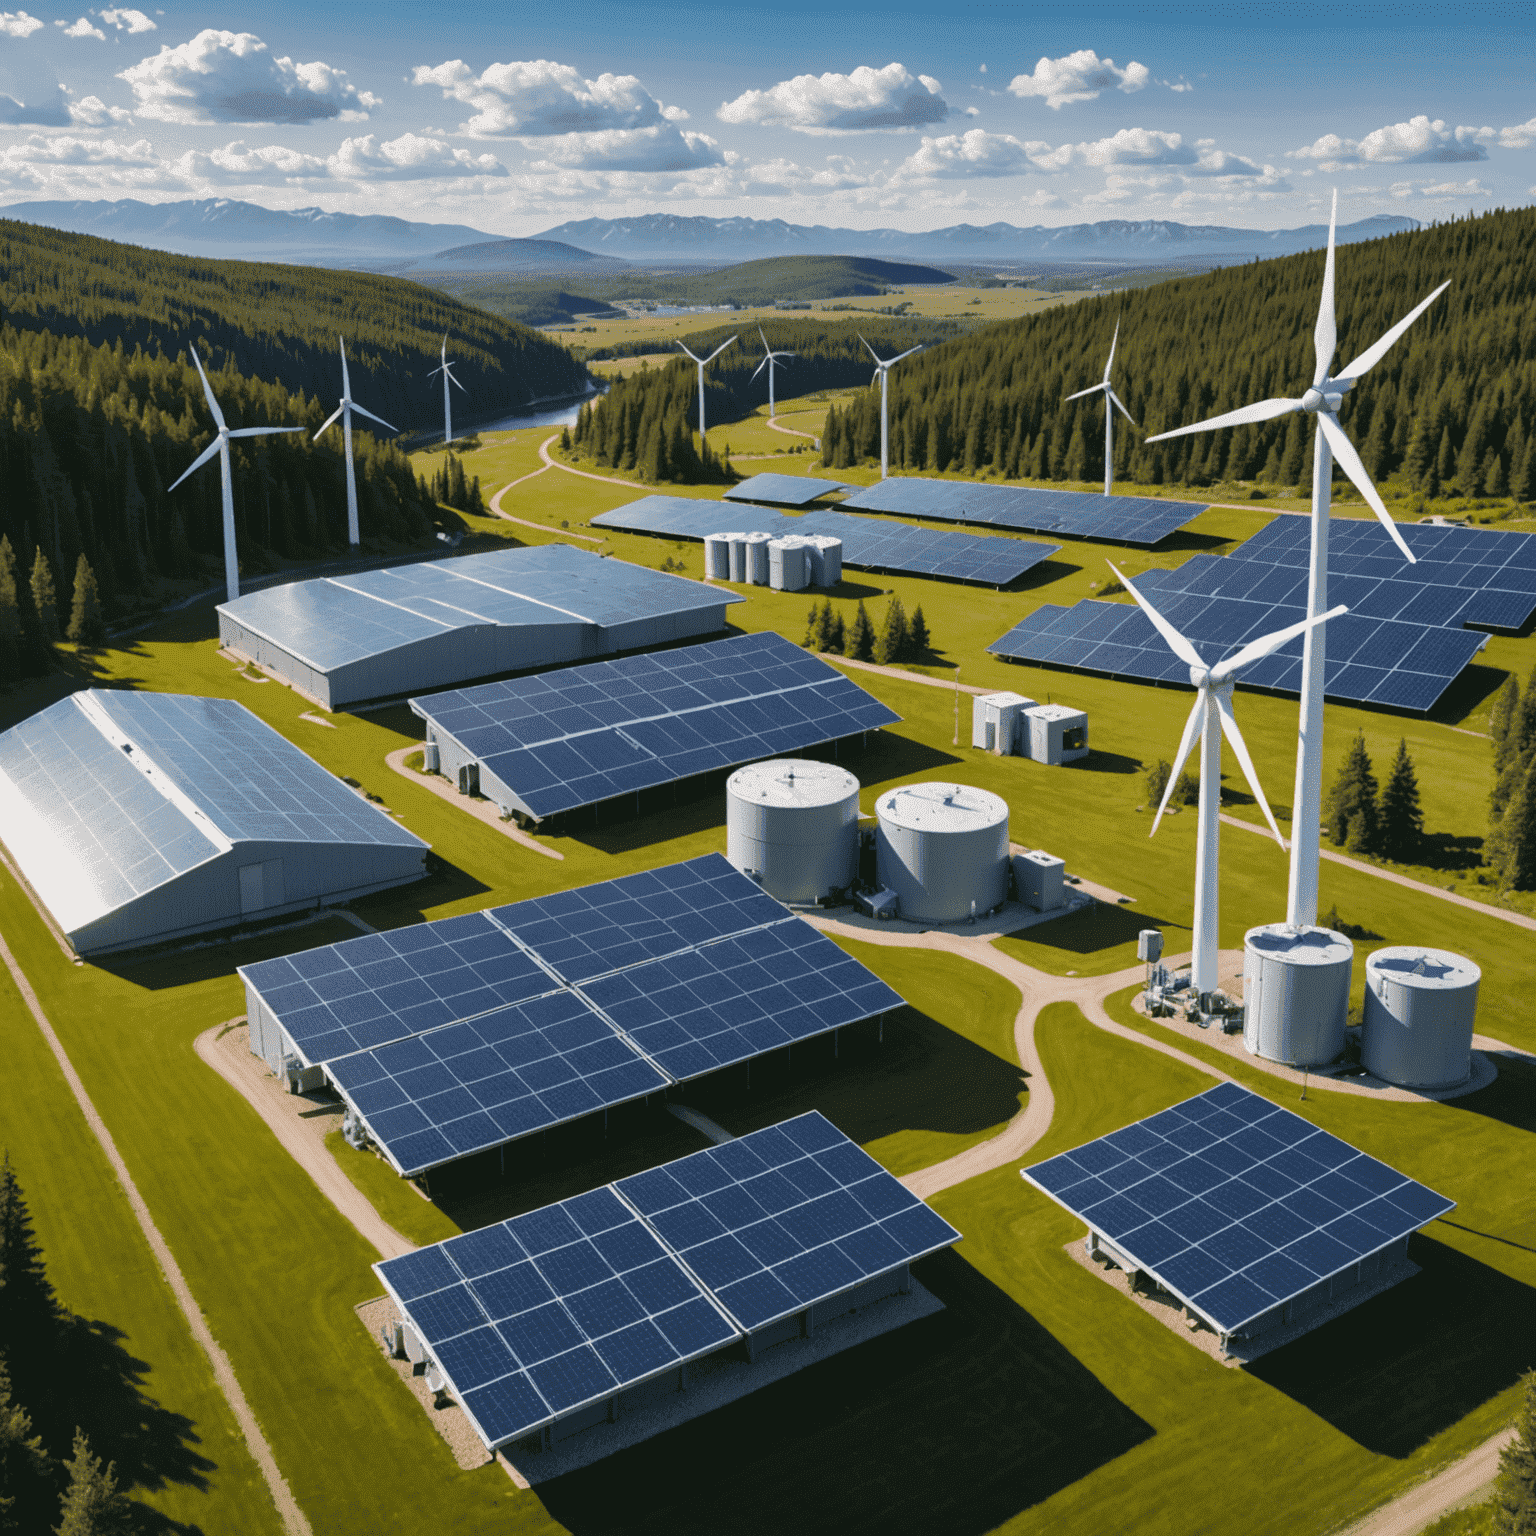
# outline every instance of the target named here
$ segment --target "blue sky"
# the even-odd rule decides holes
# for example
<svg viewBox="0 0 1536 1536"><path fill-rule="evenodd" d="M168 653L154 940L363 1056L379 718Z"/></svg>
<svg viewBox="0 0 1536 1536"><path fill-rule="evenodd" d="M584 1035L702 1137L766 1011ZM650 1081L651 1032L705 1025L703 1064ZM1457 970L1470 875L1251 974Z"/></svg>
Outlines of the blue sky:
<svg viewBox="0 0 1536 1536"><path fill-rule="evenodd" d="M716 4L296 5L4 10L0 0L0 202L129 196L155 201L212 196L463 223L497 234L531 235L567 220L658 212L916 230L961 222L1058 225L1107 218L1161 218L1267 228L1319 220L1336 184L1345 220L1385 211L1425 219L1536 199L1536 75L1529 4L1468 3L1357 8L1267 4L823 4L800 0L754 8Z"/></svg>

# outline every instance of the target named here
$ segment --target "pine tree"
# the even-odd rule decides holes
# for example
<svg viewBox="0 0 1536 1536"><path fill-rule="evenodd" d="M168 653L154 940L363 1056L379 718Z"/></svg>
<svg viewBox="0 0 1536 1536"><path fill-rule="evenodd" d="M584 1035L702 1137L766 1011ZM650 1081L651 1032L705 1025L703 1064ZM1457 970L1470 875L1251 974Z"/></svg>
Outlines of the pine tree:
<svg viewBox="0 0 1536 1536"><path fill-rule="evenodd" d="M827 648L832 625L831 604L829 598L822 604L813 603L808 615L807 631L803 644L814 652L824 652Z"/></svg>
<svg viewBox="0 0 1536 1536"><path fill-rule="evenodd" d="M25 1401L35 1401L50 1369L50 1358L57 1342L61 1312L47 1275L24 1195L7 1152L0 1157L0 1358L7 1362L16 1392Z"/></svg>
<svg viewBox="0 0 1536 1536"><path fill-rule="evenodd" d="M1514 1439L1501 1450L1493 1500L1495 1536L1536 1536L1536 1370L1527 1370L1521 1379L1522 1400L1516 1415Z"/></svg>
<svg viewBox="0 0 1536 1536"><path fill-rule="evenodd" d="M1489 733L1494 747L1496 771L1502 771L1506 764L1513 745L1509 736L1519 713L1520 689L1515 675L1510 673L1495 699L1490 714Z"/></svg>
<svg viewBox="0 0 1536 1536"><path fill-rule="evenodd" d="M77 1427L74 1437L72 1458L66 1464L67 1486L60 1506L61 1522L54 1528L56 1536L132 1536L133 1529L128 1502L117 1489L114 1464L104 1466L99 1459L91 1454L87 1437Z"/></svg>
<svg viewBox="0 0 1536 1536"><path fill-rule="evenodd" d="M873 648L874 660L881 664L891 664L904 657L907 648L909 632L905 612L900 597L893 595L888 604L880 632Z"/></svg>
<svg viewBox="0 0 1536 1536"><path fill-rule="evenodd" d="M96 577L83 551L78 557L75 574L72 610L66 638L77 645L98 646L105 640L106 634Z"/></svg>
<svg viewBox="0 0 1536 1536"><path fill-rule="evenodd" d="M1533 757L1513 791L1503 815L1492 830L1485 844L1485 860L1497 872L1501 889L1536 890L1536 756Z"/></svg>
<svg viewBox="0 0 1536 1536"><path fill-rule="evenodd" d="M847 654L847 636L845 622L841 612L834 610L831 615L824 651L834 654ZM828 605L830 609L830 599Z"/></svg>
<svg viewBox="0 0 1536 1536"><path fill-rule="evenodd" d="M908 641L909 653L912 659L922 659L931 651L931 640L921 605L914 609L908 628Z"/></svg>
<svg viewBox="0 0 1536 1536"><path fill-rule="evenodd" d="M1336 780L1330 791L1324 815L1332 840L1339 845L1347 845L1351 834L1351 822L1360 817L1357 852L1374 849L1377 839L1377 783L1362 734L1352 744Z"/></svg>
<svg viewBox="0 0 1536 1536"><path fill-rule="evenodd" d="M24 1407L13 1400L10 1380L4 1359L0 1357L0 1533L12 1531L27 1533L41 1530L55 1503L52 1481L53 1471L51 1460L43 1449L40 1438L33 1434L30 1417Z"/></svg>
<svg viewBox="0 0 1536 1536"><path fill-rule="evenodd" d="M873 660L875 635L872 623L861 599L858 605L854 619L846 634L843 654L851 658L866 661Z"/></svg>
<svg viewBox="0 0 1536 1536"><path fill-rule="evenodd" d="M1196 773L1189 769L1184 769L1175 785L1170 801L1174 805L1199 805L1199 779Z"/></svg>
<svg viewBox="0 0 1536 1536"><path fill-rule="evenodd" d="M1159 806L1166 791L1171 772L1171 766L1166 759L1160 759L1145 769L1145 792L1148 805Z"/></svg>
<svg viewBox="0 0 1536 1536"><path fill-rule="evenodd" d="M60 639L57 615L55 582L47 561L40 547L35 547L34 558L30 578L33 607L41 634L46 644L51 645Z"/></svg>
<svg viewBox="0 0 1536 1536"><path fill-rule="evenodd" d="M1511 460L1509 493L1518 502L1536 501L1536 434L1527 437L1522 418L1517 417L1508 445L1511 453Z"/></svg>
<svg viewBox="0 0 1536 1536"><path fill-rule="evenodd" d="M1379 840L1382 851L1392 859L1407 860L1416 851L1423 837L1423 821L1415 769L1404 738L1400 740L1399 750L1394 760L1386 783L1381 792L1379 814Z"/></svg>
<svg viewBox="0 0 1536 1536"><path fill-rule="evenodd" d="M15 577L15 557L8 537L0 537L0 687L8 687L20 678L20 659L21 624Z"/></svg>

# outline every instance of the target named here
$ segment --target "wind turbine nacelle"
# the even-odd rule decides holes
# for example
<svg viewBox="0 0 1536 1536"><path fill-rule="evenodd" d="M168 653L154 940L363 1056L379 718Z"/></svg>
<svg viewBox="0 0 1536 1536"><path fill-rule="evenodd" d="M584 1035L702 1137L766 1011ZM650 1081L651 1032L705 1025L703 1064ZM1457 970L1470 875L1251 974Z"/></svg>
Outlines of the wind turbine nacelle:
<svg viewBox="0 0 1536 1536"><path fill-rule="evenodd" d="M1342 392L1325 393L1317 387L1310 387L1301 398L1301 405L1304 412L1314 414L1325 410L1332 413L1337 411L1342 402L1343 396Z"/></svg>

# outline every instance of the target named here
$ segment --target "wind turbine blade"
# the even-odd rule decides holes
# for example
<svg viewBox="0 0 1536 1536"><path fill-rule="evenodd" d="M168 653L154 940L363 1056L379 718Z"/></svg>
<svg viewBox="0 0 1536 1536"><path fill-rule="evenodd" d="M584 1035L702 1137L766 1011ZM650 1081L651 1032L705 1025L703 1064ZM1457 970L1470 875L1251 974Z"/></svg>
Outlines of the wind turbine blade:
<svg viewBox="0 0 1536 1536"><path fill-rule="evenodd" d="M674 342L688 357L697 363L703 361L690 351L679 339Z"/></svg>
<svg viewBox="0 0 1536 1536"><path fill-rule="evenodd" d="M896 363L922 350L924 344L920 344L890 360L891 367Z"/></svg>
<svg viewBox="0 0 1536 1536"><path fill-rule="evenodd" d="M760 323L758 329L766 353L772 354L771 349L766 340L766 336Z"/></svg>
<svg viewBox="0 0 1536 1536"><path fill-rule="evenodd" d="M764 367L768 366L772 358L773 354L768 354L759 364L749 380L749 382L754 381L757 376L763 371Z"/></svg>
<svg viewBox="0 0 1536 1536"><path fill-rule="evenodd" d="M430 380L436 377L440 373L445 372L444 367L440 366L440 369L432 370L427 377Z"/></svg>
<svg viewBox="0 0 1536 1536"><path fill-rule="evenodd" d="M1381 337L1377 342L1349 364L1338 377L1340 382L1356 380L1377 363L1413 323L1450 285L1449 280L1435 290L1402 320Z"/></svg>
<svg viewBox="0 0 1536 1536"><path fill-rule="evenodd" d="M355 412L375 422L393 432L398 432L400 429L394 427L386 421L354 403L350 408Z"/></svg>
<svg viewBox="0 0 1536 1536"><path fill-rule="evenodd" d="M345 401L326 421L314 435L312 440L316 440L342 417L346 407Z"/></svg>
<svg viewBox="0 0 1536 1536"><path fill-rule="evenodd" d="M1255 403L1204 421L1149 437L1146 441L1151 443L1197 432L1221 429L1226 427L1263 422L1302 409L1301 400L1274 398Z"/></svg>
<svg viewBox="0 0 1536 1536"><path fill-rule="evenodd" d="M1216 697L1222 731L1238 760L1247 781L1282 851L1287 848L1259 783L1255 768L1235 718L1230 697L1217 692Z"/></svg>
<svg viewBox="0 0 1536 1536"><path fill-rule="evenodd" d="M172 492L184 481L198 469L211 460L220 450L221 440L218 436L214 440L167 490Z"/></svg>
<svg viewBox="0 0 1536 1536"><path fill-rule="evenodd" d="M1159 806L1149 837L1154 836L1201 727L1206 701L1206 689L1201 688L1190 711L1175 761L1170 772L1162 801Z"/></svg>
<svg viewBox="0 0 1536 1536"><path fill-rule="evenodd" d="M738 336L733 336L724 342L707 358L703 360L706 364L722 353L728 347L739 339Z"/></svg>
<svg viewBox="0 0 1536 1536"><path fill-rule="evenodd" d="M302 433L308 429L302 426L264 426L238 429L228 432L227 436L231 438L244 438L265 435L292 433Z"/></svg>
<svg viewBox="0 0 1536 1536"><path fill-rule="evenodd" d="M1337 342L1335 315L1335 246L1337 203L1337 188L1334 192L1322 294L1314 334L1315 359L1314 387L1321 385L1328 377Z"/></svg>
<svg viewBox="0 0 1536 1536"><path fill-rule="evenodd" d="M349 372L345 353L344 338L339 338L343 379L343 396L346 400L350 398Z"/></svg>
<svg viewBox="0 0 1536 1536"><path fill-rule="evenodd" d="M883 373L883 369L877 366L872 375L870 388L872 388L875 383L879 381Z"/></svg>
<svg viewBox="0 0 1536 1536"><path fill-rule="evenodd" d="M1121 412L1132 426L1140 430L1126 407L1110 388L1107 392L1108 398Z"/></svg>
<svg viewBox="0 0 1536 1536"><path fill-rule="evenodd" d="M1107 386L1101 383L1065 397L1066 402L1093 394L1103 392Z"/></svg>
<svg viewBox="0 0 1536 1536"><path fill-rule="evenodd" d="M1175 655L1192 667L1205 668L1205 663L1192 644L1143 597L1129 580L1111 562L1107 562L1115 575L1131 594L1138 605L1146 614L1173 651Z"/></svg>
<svg viewBox="0 0 1536 1536"><path fill-rule="evenodd" d="M1318 426L1327 438L1334 457L1357 488L1365 498L1408 562L1416 564L1416 559L1388 512L1352 444L1333 415L1327 412L1317 412Z"/></svg>
<svg viewBox="0 0 1536 1536"><path fill-rule="evenodd" d="M1212 680L1218 682L1234 676L1253 663L1273 653L1290 640L1315 626L1348 612L1347 605L1338 605L1322 615L1307 618L1283 629L1257 639L1242 648L1233 656L1217 664L1212 670Z"/></svg>
<svg viewBox="0 0 1536 1536"><path fill-rule="evenodd" d="M1109 383L1118 338L1118 329L1119 323L1118 318L1112 341L1111 351L1104 371L1103 382L1106 387Z"/></svg>
<svg viewBox="0 0 1536 1536"><path fill-rule="evenodd" d="M452 372L451 364L445 370L446 377L457 387L462 391L467 392L466 388L456 377Z"/></svg>
<svg viewBox="0 0 1536 1536"><path fill-rule="evenodd" d="M444 367L447 363L446 354L446 342L448 338L448 333L445 333L441 350L441 356Z"/></svg>
<svg viewBox="0 0 1536 1536"><path fill-rule="evenodd" d="M195 345L189 349L201 379L207 403L216 425L220 431L226 430L226 422L212 389Z"/></svg>
<svg viewBox="0 0 1536 1536"><path fill-rule="evenodd" d="M866 349L874 359L877 365L883 366L883 362L864 337L860 334L859 339Z"/></svg>

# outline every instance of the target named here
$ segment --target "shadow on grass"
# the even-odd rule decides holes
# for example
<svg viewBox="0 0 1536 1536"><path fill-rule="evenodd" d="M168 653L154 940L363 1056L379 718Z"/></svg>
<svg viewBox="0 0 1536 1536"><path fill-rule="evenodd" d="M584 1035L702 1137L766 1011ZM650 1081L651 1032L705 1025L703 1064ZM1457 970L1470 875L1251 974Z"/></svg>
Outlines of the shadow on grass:
<svg viewBox="0 0 1536 1536"><path fill-rule="evenodd" d="M1093 748L1086 757L1064 765L1071 770L1122 775L1131 775L1144 771L1141 760L1126 755Z"/></svg>
<svg viewBox="0 0 1536 1536"><path fill-rule="evenodd" d="M1031 1316L957 1254L946 1251L914 1266L919 1281L945 1303L945 1310L853 1348L587 1468L540 1485L539 1496L552 1518L577 1536L599 1533L811 1533L970 1536L991 1530L1151 1438L1154 1429L1112 1394Z"/></svg>
<svg viewBox="0 0 1536 1536"><path fill-rule="evenodd" d="M1256 1378L1281 1391L1373 1453L1403 1459L1517 1381L1536 1359L1536 1289L1420 1233L1413 1239L1409 1253L1422 1272L1245 1369Z"/></svg>
<svg viewBox="0 0 1536 1536"><path fill-rule="evenodd" d="M1219 552L1235 545L1241 541L1233 537L1195 532L1186 528L1179 530L1159 541L1155 547L1158 554L1206 552ZM1261 504L1255 504L1254 510L1262 512L1267 509ZM1192 508L1191 521L1197 515Z"/></svg>
<svg viewBox="0 0 1536 1536"><path fill-rule="evenodd" d="M1134 942L1142 929L1179 926L1154 914L1095 901L1091 906L1038 926L1019 930L1007 937L1079 955L1086 955Z"/></svg>
<svg viewBox="0 0 1536 1536"><path fill-rule="evenodd" d="M1442 1101L1453 1108L1482 1115L1528 1132L1536 1132L1536 1063L1528 1057L1502 1053L1490 1055L1499 1073L1495 1081L1477 1092Z"/></svg>
<svg viewBox="0 0 1536 1536"><path fill-rule="evenodd" d="M1437 723L1455 724L1474 713L1503 685L1508 674L1499 668L1478 664L1469 664L1448 686L1426 718ZM1358 708L1373 708L1369 705L1354 705Z"/></svg>

